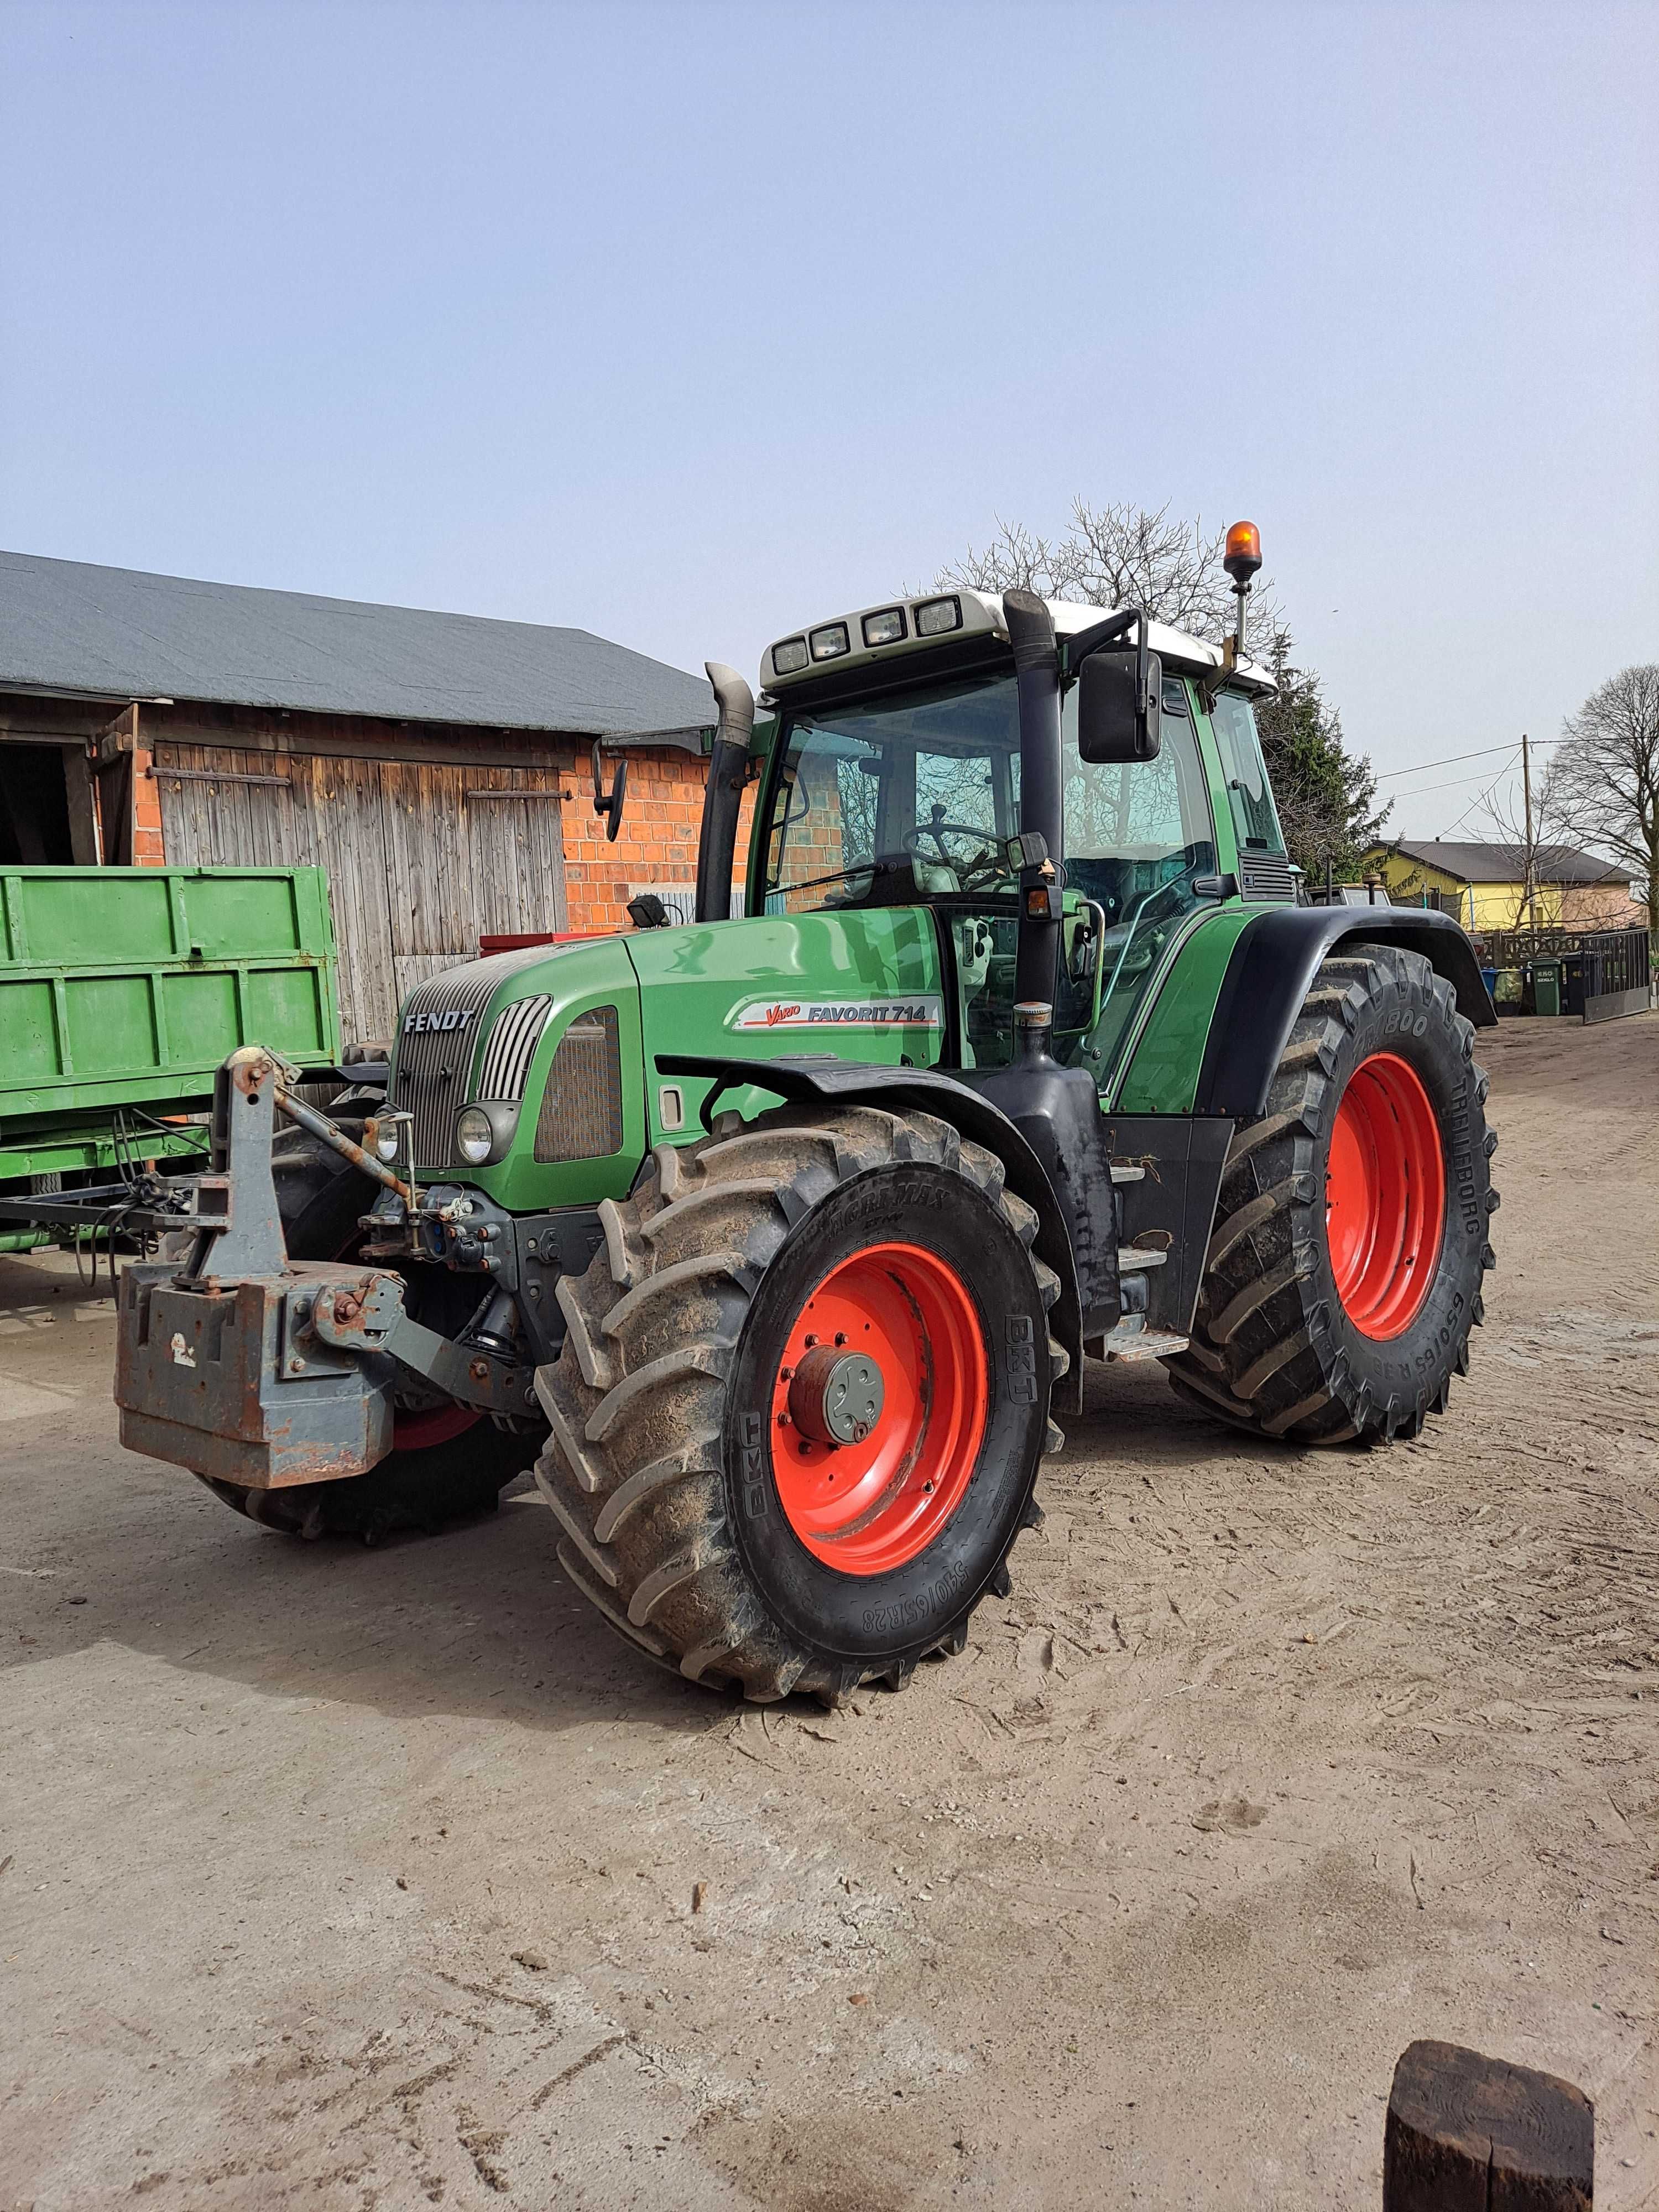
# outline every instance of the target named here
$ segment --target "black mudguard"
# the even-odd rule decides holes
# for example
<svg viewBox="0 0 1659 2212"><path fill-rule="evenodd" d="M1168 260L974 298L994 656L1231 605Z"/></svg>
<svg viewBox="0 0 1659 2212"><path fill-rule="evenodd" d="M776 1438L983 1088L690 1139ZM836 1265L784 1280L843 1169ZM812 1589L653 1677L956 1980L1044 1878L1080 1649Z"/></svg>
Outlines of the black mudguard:
<svg viewBox="0 0 1659 2212"><path fill-rule="evenodd" d="M760 1059L661 1054L654 1060L660 1074L714 1078L717 1085L702 1108L707 1127L720 1091L752 1085L790 1102L848 1104L868 1100L892 1111L916 1110L935 1115L994 1153L1003 1163L1008 1188L1036 1209L1040 1220L1034 1249L1060 1279L1061 1292L1050 1317L1050 1328L1077 1364L1080 1362L1082 1334L1076 1263L1065 1231L1062 1205L1029 1139L1006 1114L965 1084L949 1075L927 1070L873 1065L829 1057Z"/></svg>
<svg viewBox="0 0 1659 2212"><path fill-rule="evenodd" d="M1459 1011L1477 1028L1492 1024L1497 1018L1468 937L1450 916L1431 910L1380 906L1362 908L1279 908L1260 915L1239 934L1224 979L1201 1066L1194 1113L1247 1121L1265 1112L1269 1085L1318 967L1335 945L1388 942L1419 952L1454 986Z"/></svg>

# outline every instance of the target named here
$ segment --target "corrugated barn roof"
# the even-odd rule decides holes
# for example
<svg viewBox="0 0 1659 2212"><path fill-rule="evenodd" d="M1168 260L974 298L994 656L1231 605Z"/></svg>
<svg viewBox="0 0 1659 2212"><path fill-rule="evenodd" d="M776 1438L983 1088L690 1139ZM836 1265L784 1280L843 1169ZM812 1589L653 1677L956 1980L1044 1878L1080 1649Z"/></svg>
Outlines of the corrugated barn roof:
<svg viewBox="0 0 1659 2212"><path fill-rule="evenodd" d="M716 719L711 690L702 679L583 631L197 580L0 551L0 687L94 694L122 701L156 697L295 710L697 744L697 732Z"/></svg>

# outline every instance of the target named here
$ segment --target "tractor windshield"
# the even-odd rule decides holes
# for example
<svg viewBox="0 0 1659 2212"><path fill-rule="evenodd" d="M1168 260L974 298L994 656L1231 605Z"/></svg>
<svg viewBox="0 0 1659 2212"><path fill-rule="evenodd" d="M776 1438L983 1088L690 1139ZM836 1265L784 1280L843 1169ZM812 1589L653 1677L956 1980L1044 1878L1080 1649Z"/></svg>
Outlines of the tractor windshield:
<svg viewBox="0 0 1659 2212"><path fill-rule="evenodd" d="M791 912L849 906L910 904L968 893L1014 895L1004 845L1018 830L1020 767L1016 684L1011 674L971 678L793 716L772 794L764 883L769 910ZM1151 895L1216 865L1213 831L1182 678L1166 678L1163 753L1151 763L1097 765L1083 763L1076 749L1074 687L1065 695L1062 721L1066 859L1070 884L1103 908L1109 926L1127 921Z"/></svg>
<svg viewBox="0 0 1659 2212"><path fill-rule="evenodd" d="M773 911L914 903L970 889L1014 890L1002 844L1018 830L1019 751L1016 690L1012 677L959 681L793 717L774 793L766 872L767 905Z"/></svg>

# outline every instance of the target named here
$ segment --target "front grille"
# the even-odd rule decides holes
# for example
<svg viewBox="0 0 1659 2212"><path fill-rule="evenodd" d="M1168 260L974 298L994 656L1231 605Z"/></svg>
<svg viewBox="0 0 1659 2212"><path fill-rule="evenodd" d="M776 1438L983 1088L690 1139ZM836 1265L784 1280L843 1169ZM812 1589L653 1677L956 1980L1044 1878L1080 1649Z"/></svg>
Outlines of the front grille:
<svg viewBox="0 0 1659 2212"><path fill-rule="evenodd" d="M497 1018L492 1028L479 1077L477 1097L493 1102L518 1103L522 1097L530 1065L551 1007L551 999L543 996L520 1000L507 1006Z"/></svg>
<svg viewBox="0 0 1659 2212"><path fill-rule="evenodd" d="M413 1115L414 1165L423 1170L441 1170L452 1165L453 1120L470 1096L469 1078L477 1056L479 1020L494 994L516 973L549 957L549 948L541 946L495 955L457 968L422 983L411 992L403 1008L389 1099L391 1107Z"/></svg>
<svg viewBox="0 0 1659 2212"><path fill-rule="evenodd" d="M536 1132L534 1158L539 1164L552 1164L607 1157L622 1150L623 1115L617 1012L614 1006L603 1006L577 1017L566 1031L554 1055L544 1091Z"/></svg>
<svg viewBox="0 0 1659 2212"><path fill-rule="evenodd" d="M1241 854L1239 873L1241 890L1245 899L1293 901L1295 896L1294 881L1288 859L1283 854L1248 853Z"/></svg>

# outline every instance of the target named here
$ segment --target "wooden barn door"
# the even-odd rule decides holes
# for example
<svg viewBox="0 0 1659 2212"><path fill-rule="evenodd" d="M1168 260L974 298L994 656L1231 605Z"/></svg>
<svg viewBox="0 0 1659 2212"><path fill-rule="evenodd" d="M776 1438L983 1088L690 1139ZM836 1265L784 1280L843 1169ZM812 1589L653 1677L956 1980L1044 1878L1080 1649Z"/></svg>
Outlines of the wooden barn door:
<svg viewBox="0 0 1659 2212"><path fill-rule="evenodd" d="M483 933L554 932L566 926L558 775L552 770L441 766L345 757L294 756L168 744L157 764L167 860L180 866L320 865L327 870L337 952L343 1038L355 1043L392 1038L401 1000L417 981L477 957Z"/></svg>
<svg viewBox="0 0 1659 2212"><path fill-rule="evenodd" d="M337 979L343 1040L352 1043L390 1038L397 1006L379 764L370 762L276 755L264 751L166 744L155 762L167 863L184 866L321 866L326 868L338 958Z"/></svg>
<svg viewBox="0 0 1659 2212"><path fill-rule="evenodd" d="M551 933L568 927L563 870L562 807L557 775L550 771L501 769L470 774L464 790L482 933Z"/></svg>
<svg viewBox="0 0 1659 2212"><path fill-rule="evenodd" d="M477 957L480 937L486 933L529 933L562 929L565 910L558 776L556 771L383 763L380 770L385 799L393 961L399 997L426 977Z"/></svg>
<svg viewBox="0 0 1659 2212"><path fill-rule="evenodd" d="M386 878L385 824L380 763L356 758L307 756L292 759L296 815L306 823L310 859L326 869L338 953L343 1040L357 1043L387 1042L394 1034L399 999L392 956L392 922Z"/></svg>

